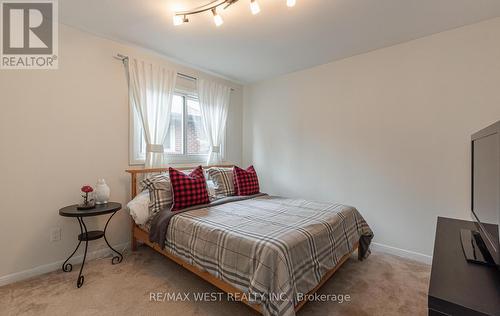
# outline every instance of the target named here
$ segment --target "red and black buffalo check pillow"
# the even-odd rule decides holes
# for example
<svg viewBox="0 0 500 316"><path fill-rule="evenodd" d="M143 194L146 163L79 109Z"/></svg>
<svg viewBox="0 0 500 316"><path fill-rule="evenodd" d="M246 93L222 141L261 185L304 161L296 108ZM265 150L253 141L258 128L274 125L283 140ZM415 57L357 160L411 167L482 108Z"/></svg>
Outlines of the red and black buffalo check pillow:
<svg viewBox="0 0 500 316"><path fill-rule="evenodd" d="M194 205L207 204L210 202L203 170L201 166L195 169L188 175L187 175L182 172L172 168L169 168L169 174L173 195L173 203L171 211L178 211Z"/></svg>
<svg viewBox="0 0 500 316"><path fill-rule="evenodd" d="M257 174L253 166L248 167L247 170L242 169L236 166L235 166L233 170L234 176L234 180L236 195L243 196L251 195L259 193L260 190L259 185Z"/></svg>

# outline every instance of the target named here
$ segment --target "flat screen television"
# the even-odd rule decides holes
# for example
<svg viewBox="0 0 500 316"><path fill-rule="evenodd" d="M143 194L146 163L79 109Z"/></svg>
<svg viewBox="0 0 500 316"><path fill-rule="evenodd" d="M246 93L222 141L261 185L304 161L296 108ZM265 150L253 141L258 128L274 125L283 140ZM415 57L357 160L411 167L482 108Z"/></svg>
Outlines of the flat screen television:
<svg viewBox="0 0 500 316"><path fill-rule="evenodd" d="M471 214L477 230L461 230L461 236L462 246L466 259L470 262L485 264L500 267L500 251L499 247L500 223L500 120L498 122L472 135L471 191L472 195L471 200Z"/></svg>

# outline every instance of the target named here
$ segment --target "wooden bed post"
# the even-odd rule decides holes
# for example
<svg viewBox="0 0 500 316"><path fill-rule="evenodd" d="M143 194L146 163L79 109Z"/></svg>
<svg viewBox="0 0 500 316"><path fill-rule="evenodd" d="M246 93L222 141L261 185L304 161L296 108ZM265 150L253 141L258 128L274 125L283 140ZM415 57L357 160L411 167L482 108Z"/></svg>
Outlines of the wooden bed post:
<svg viewBox="0 0 500 316"><path fill-rule="evenodd" d="M131 223L131 251L134 252L137 250L137 240L134 235L135 223L133 219L133 218L130 219Z"/></svg>
<svg viewBox="0 0 500 316"><path fill-rule="evenodd" d="M133 252L137 250L137 240L135 237L134 232L136 224L135 223L134 219L130 215L131 231L131 242L130 240L131 246L131 251ZM131 173L131 195L133 199L137 194L137 174L135 173Z"/></svg>

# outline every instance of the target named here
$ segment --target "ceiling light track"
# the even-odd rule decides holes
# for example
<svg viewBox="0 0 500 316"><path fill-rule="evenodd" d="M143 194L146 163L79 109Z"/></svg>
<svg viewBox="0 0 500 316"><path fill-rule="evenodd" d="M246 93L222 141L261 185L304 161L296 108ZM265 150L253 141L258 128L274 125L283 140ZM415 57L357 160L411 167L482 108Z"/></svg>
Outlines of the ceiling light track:
<svg viewBox="0 0 500 316"><path fill-rule="evenodd" d="M189 22L189 16L199 14L206 12L211 11L216 27L221 26L224 22L221 16L218 11L218 7L222 7L224 10L240 0L217 0L209 2L206 4L190 10L186 11L174 12L173 23L176 26L178 26ZM255 15L261 12L260 6L257 0L250 0L250 12ZM296 4L296 0L286 0L287 7L294 7Z"/></svg>

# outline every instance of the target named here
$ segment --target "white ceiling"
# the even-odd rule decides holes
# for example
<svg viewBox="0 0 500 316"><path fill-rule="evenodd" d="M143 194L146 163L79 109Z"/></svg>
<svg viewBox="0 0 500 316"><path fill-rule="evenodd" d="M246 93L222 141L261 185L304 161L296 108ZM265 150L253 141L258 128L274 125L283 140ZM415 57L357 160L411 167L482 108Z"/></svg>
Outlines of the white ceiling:
<svg viewBox="0 0 500 316"><path fill-rule="evenodd" d="M209 13L191 17L191 22L185 25L174 27L172 23L172 14L175 9L186 9L206 3L210 0L59 0L59 9L61 22L99 35L132 43L151 49L182 62L217 73L228 78L245 83L253 82L399 43L494 17L500 16L500 0L297 0L296 8L288 8L285 0L258 0L263 11L254 17L249 11L249 0L241 0L221 14L226 22L217 29Z"/></svg>

